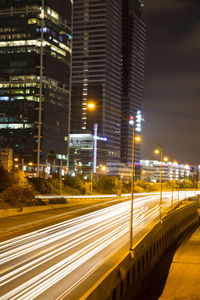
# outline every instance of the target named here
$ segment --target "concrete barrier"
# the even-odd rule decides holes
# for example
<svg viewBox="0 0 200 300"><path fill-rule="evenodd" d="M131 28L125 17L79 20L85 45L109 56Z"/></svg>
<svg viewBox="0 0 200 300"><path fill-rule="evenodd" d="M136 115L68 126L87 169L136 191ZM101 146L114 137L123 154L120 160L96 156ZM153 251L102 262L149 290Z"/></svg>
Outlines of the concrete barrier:
<svg viewBox="0 0 200 300"><path fill-rule="evenodd" d="M136 245L134 249L134 257L129 253L116 265L95 284L81 299L94 300L108 300L129 299L129 295L131 290L131 299L142 287L142 282L148 275L165 251L179 235L185 231L190 226L198 221L197 208L197 201L190 201L182 203L184 204L176 210L171 212L163 218L163 223L158 222Z"/></svg>

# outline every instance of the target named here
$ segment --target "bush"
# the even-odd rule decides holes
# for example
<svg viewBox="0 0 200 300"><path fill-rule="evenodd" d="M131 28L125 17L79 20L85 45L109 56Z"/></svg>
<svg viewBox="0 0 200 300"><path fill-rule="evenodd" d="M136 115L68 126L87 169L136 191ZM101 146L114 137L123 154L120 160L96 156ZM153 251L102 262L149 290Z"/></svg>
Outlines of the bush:
<svg viewBox="0 0 200 300"><path fill-rule="evenodd" d="M4 191L11 185L15 183L17 183L15 176L14 175L13 177L14 173L9 172L2 167L0 167L0 193Z"/></svg>
<svg viewBox="0 0 200 300"><path fill-rule="evenodd" d="M134 185L134 192L137 193L143 193L144 191L144 189L140 186Z"/></svg>
<svg viewBox="0 0 200 300"><path fill-rule="evenodd" d="M82 193L80 194L85 194L86 190L86 189L82 176L78 175L73 177L74 176L66 175L65 176L63 182L64 187L67 186L71 187L71 188L79 190Z"/></svg>
<svg viewBox="0 0 200 300"><path fill-rule="evenodd" d="M94 188L101 193L112 194L117 192L118 186L118 181L116 177L112 176L108 176L104 175L106 176L100 176L94 183Z"/></svg>
<svg viewBox="0 0 200 300"><path fill-rule="evenodd" d="M52 192L53 188L51 184L50 180L48 180L44 178L32 178L28 179L30 183L36 192L37 191L38 193L45 194L50 194Z"/></svg>
<svg viewBox="0 0 200 300"><path fill-rule="evenodd" d="M14 184L6 189L3 194L3 198L5 202L6 202L13 207L16 207L20 210L18 211L22 211L24 206L31 206L32 203L34 206L34 200L35 200L33 192L29 187L22 187L16 184Z"/></svg>
<svg viewBox="0 0 200 300"><path fill-rule="evenodd" d="M49 204L66 204L67 202L67 200L66 199L62 197L63 198L53 198L49 199Z"/></svg>

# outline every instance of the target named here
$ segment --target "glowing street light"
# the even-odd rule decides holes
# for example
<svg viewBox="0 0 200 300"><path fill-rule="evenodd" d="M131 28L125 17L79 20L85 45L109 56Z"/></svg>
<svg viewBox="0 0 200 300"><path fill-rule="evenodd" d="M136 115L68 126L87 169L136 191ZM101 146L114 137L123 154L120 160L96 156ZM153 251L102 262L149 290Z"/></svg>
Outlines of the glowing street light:
<svg viewBox="0 0 200 300"><path fill-rule="evenodd" d="M141 142L141 136L136 136L135 139L136 142Z"/></svg>
<svg viewBox="0 0 200 300"><path fill-rule="evenodd" d="M107 172L107 167L106 166L102 166L101 169L102 170L100 171Z"/></svg>
<svg viewBox="0 0 200 300"><path fill-rule="evenodd" d="M159 149L155 149L154 152L157 156L160 152L160 150Z"/></svg>
<svg viewBox="0 0 200 300"><path fill-rule="evenodd" d="M91 102L92 103L88 103L87 107L92 110L95 109L95 103Z"/></svg>
<svg viewBox="0 0 200 300"><path fill-rule="evenodd" d="M129 117L125 114L109 106L105 105L101 106L101 107L118 115L131 125L133 126L132 145L132 165L131 184L131 201L130 220L130 245L129 250L132 251L133 251L133 209L134 191L134 164L135 138L135 118L132 116ZM94 102L90 102L87 104L87 108L90 110L91 110L95 109L96 106Z"/></svg>

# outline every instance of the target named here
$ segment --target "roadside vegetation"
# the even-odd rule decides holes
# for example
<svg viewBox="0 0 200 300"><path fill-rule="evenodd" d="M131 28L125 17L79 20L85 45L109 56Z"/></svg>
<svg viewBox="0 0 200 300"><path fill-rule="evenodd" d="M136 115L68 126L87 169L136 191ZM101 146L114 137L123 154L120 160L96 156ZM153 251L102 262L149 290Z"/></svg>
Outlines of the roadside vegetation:
<svg viewBox="0 0 200 300"><path fill-rule="evenodd" d="M84 180L84 177L79 175L75 176L65 175L62 179L57 175L52 175L50 179L40 178L27 178L23 172L18 170L18 171L9 172L0 167L0 209L15 207L19 210L23 210L23 207L31 206L46 205L47 201L46 202L34 197L37 195L71 195L112 194L116 194L119 196L123 193L130 193L131 185L130 180L121 180L114 176L101 176L94 178L92 184L90 180ZM134 192L136 193L160 191L160 183L147 182L143 180L137 180L134 184ZM178 183L178 181L168 181L163 183L163 190L182 189L191 189L195 187L193 182L187 179ZM66 204L66 198L55 198L57 197L49 199L48 204Z"/></svg>

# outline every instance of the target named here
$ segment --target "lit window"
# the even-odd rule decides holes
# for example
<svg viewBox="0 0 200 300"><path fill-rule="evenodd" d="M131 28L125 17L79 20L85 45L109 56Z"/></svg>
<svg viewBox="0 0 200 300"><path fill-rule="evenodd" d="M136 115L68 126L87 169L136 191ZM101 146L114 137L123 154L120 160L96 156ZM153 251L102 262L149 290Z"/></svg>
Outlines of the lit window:
<svg viewBox="0 0 200 300"><path fill-rule="evenodd" d="M36 24L38 20L36 19L28 19L28 24Z"/></svg>

